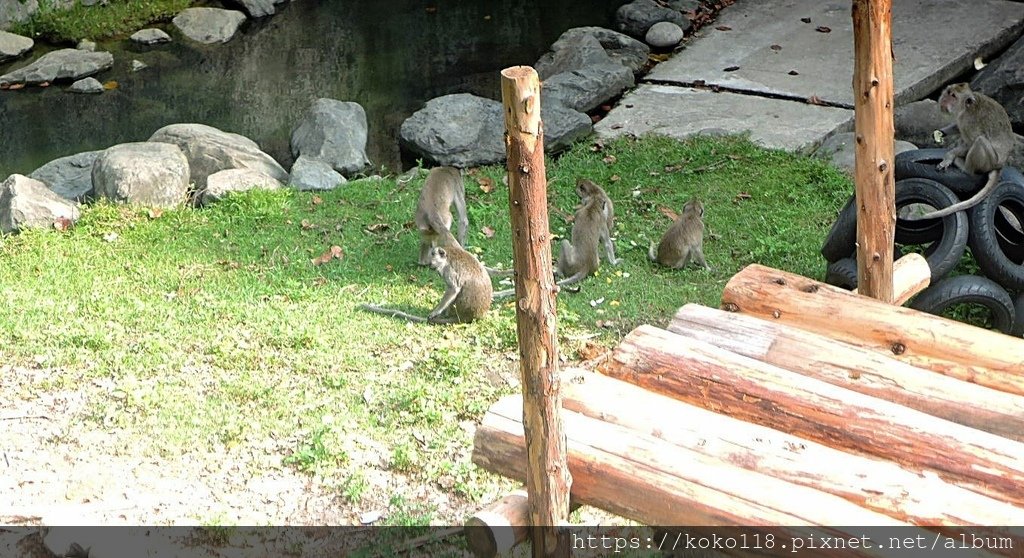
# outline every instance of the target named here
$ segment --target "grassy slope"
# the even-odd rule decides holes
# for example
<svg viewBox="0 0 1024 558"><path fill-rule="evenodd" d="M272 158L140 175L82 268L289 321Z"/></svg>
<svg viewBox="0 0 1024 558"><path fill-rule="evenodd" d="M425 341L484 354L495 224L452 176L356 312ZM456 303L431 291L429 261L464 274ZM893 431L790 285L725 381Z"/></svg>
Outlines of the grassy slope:
<svg viewBox="0 0 1024 558"><path fill-rule="evenodd" d="M496 479L476 469L469 461L470 428L499 395L514 392L517 373L514 312L509 303L496 308L480 323L445 327L412 325L354 310L358 302L386 302L424 315L441 295L437 274L416 265L417 236L410 224L421 178L403 186L389 179L356 181L336 191L315 195L293 191L243 194L206 209L150 212L145 209L100 205L85 209L81 222L69 232L31 231L0 242L0 361L54 368L45 383L22 382L20 398L57 386L105 385L93 398L87 428L126 428L125 448L166 457L257 442L269 435L295 441L295 451L284 462L310 471L354 502L368 490L364 454L383 452L388 469L406 474L416 483L437 483L459 497L493 496ZM748 263L758 262L818 278L825 267L817 251L836 211L851 189L848 179L823 163L782 152L764 151L741 139L700 139L684 144L660 138L605 145L580 145L548 166L552 232L567 234L576 177L588 177L603 185L616 203L616 248L625 263L584 282L580 293L560 295L558 306L563 355L573 360L584 342L609 347L639 323L665 324L678 307L691 301L717 307L725 280ZM510 265L511 249L502 167L491 167L466 180L472 247L488 265ZM678 209L693 194L706 203L706 256L714 271L660 269L647 262L646 249L671 224L658 208ZM343 247L344 257L316 267L310 261L334 244ZM489 176L496 186L488 194L477 181Z"/></svg>
<svg viewBox="0 0 1024 558"><path fill-rule="evenodd" d="M83 39L98 40L126 36L154 22L168 20L181 11L196 3L195 0L108 0L104 4L86 7L77 2L68 9L56 8L50 3L43 0L39 11L29 21L17 25L11 30L16 33L39 38L43 38L56 43L75 43Z"/></svg>

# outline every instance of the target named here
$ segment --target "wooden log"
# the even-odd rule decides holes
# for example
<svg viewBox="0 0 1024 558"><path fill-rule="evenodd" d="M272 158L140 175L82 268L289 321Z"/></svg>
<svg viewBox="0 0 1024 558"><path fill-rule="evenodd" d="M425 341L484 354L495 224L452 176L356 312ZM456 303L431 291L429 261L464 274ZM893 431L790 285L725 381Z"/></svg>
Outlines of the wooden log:
<svg viewBox="0 0 1024 558"><path fill-rule="evenodd" d="M799 437L709 411L607 376L579 369L563 371L567 379L563 392L563 401L566 409L606 422L622 426L685 448L721 462L836 495L871 510L920 526L986 525L1022 525L1024 509L976 493L947 482L934 475L923 476L889 461L848 453ZM1013 537L1015 549L1024 546L1024 538L994 528L985 535Z"/></svg>
<svg viewBox="0 0 1024 558"><path fill-rule="evenodd" d="M891 460L915 471L933 470L946 480L1018 506L1024 505L1024 444L970 428L892 403L858 393L720 349L715 346L644 325L630 333L600 369L606 374L702 407L747 421L760 424L841 449Z"/></svg>
<svg viewBox="0 0 1024 558"><path fill-rule="evenodd" d="M477 512L466 521L465 528L468 549L478 558L489 558L506 553L529 538L529 506L526 488L523 487L512 492L498 501ZM578 503L570 502L570 513L580 507Z"/></svg>
<svg viewBox="0 0 1024 558"><path fill-rule="evenodd" d="M853 86L855 114L855 166L854 177L857 205L857 239L858 285L862 294L890 304L895 300L893 285L893 246L896 218L895 210L893 89L891 26L891 0L853 0L852 12L854 35L854 71Z"/></svg>
<svg viewBox="0 0 1024 558"><path fill-rule="evenodd" d="M723 349L861 393L889 401L967 426L1019 441L1024 441L1024 397L965 382L904 363L876 352L824 337L804 330L738 313L731 313L689 303L678 311L667 328L674 333L711 344Z"/></svg>
<svg viewBox="0 0 1024 558"><path fill-rule="evenodd" d="M723 291L722 308L732 312L739 312L792 326L894 356L900 361L966 381L1024 396L1024 340L906 308L892 306L798 275L752 263L732 277Z"/></svg>
<svg viewBox="0 0 1024 558"><path fill-rule="evenodd" d="M513 259L515 274L516 317L523 391L523 412L529 458L526 482L529 497L534 557L570 556L568 537L555 528L568 520L571 479L566 463L565 440L560 417L561 403L559 388L555 298L548 221L546 178L540 98L540 82L536 71L527 65L507 68L501 72L501 87L505 119L511 229L513 233Z"/></svg>
<svg viewBox="0 0 1024 558"><path fill-rule="evenodd" d="M910 253L895 261L893 265L893 304L901 306L914 296L929 286L931 272L930 267L925 257L916 253ZM853 289L853 293L859 293L859 289Z"/></svg>

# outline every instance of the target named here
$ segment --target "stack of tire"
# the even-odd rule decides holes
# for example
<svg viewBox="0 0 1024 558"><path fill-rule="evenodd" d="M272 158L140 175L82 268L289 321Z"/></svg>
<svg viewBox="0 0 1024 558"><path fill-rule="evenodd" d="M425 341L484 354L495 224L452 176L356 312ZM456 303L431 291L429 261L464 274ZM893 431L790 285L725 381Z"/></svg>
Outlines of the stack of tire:
<svg viewBox="0 0 1024 558"><path fill-rule="evenodd" d="M895 202L897 213L894 254L898 258L905 247L918 246L913 251L922 251L931 269L931 285L912 300L911 308L938 315L953 307L962 305L979 306L988 310L991 324L994 329L1016 336L1024 336L1024 176L1016 168L1006 167L1001 172L997 186L984 200L969 209L938 219L912 221L899 217L917 209L917 205L940 209L969 198L984 186L988 176L968 174L952 166L940 172L936 166L945 154L945 149L921 149L900 153L895 159ZM856 288L857 276L856 251L856 206L852 196L840 213L820 251L828 262L825 282L848 289ZM949 275L960 262L967 246L982 275Z"/></svg>

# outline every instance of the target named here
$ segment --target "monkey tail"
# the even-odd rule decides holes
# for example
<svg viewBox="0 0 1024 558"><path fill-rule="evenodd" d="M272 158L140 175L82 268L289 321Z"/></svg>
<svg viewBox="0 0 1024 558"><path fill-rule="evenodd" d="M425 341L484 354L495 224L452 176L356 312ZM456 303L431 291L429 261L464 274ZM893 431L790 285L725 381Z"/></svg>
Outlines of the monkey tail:
<svg viewBox="0 0 1024 558"><path fill-rule="evenodd" d="M655 262L657 261L656 244L653 240L649 246L648 257L650 261Z"/></svg>
<svg viewBox="0 0 1024 558"><path fill-rule="evenodd" d="M573 275L561 280L556 283L560 287L574 284L579 282L586 278L590 274L585 270L581 270Z"/></svg>
<svg viewBox="0 0 1024 558"><path fill-rule="evenodd" d="M916 221L921 220L939 218L950 215L962 210L967 209L981 202L986 196L990 194L999 181L1000 169L989 171L989 178L986 184L979 192L969 199L957 203L943 209L926 214L922 216L908 218L908 220Z"/></svg>
<svg viewBox="0 0 1024 558"><path fill-rule="evenodd" d="M404 319L412 322L423 323L428 321L426 318L406 313L402 311L369 304L363 304L358 307L364 311L386 315L392 317Z"/></svg>

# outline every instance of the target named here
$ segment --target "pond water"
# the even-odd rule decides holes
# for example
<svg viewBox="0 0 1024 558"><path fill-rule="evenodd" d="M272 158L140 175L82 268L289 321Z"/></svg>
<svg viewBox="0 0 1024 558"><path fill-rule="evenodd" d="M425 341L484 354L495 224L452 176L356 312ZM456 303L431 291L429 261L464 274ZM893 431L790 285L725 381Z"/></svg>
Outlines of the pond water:
<svg viewBox="0 0 1024 558"><path fill-rule="evenodd" d="M26 174L53 158L131 141L145 141L158 127L177 122L199 122L250 137L288 169L292 161L288 145L291 129L314 98L323 97L359 102L366 110L370 131L367 152L374 166L395 170L402 166L397 137L400 123L432 97L464 91L500 100L499 70L515 64L531 64L568 28L586 25L609 26L620 0L434 0L298 0L281 6L278 15L247 24L242 33L223 45L201 45L182 37L169 26L163 26L176 40L169 44L141 48L126 40L99 44L115 56L115 68L95 76L101 81L117 81L117 87L97 96L68 93L65 85L0 92L0 179L14 172ZM0 66L0 74L25 64L25 59ZM134 73L130 69L133 58L150 66Z"/></svg>

